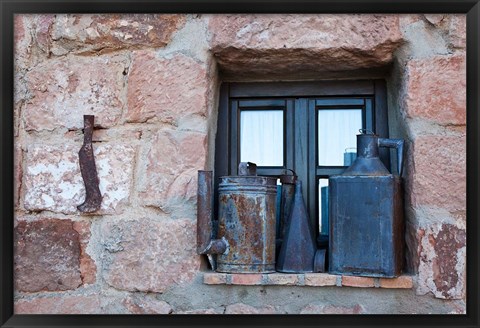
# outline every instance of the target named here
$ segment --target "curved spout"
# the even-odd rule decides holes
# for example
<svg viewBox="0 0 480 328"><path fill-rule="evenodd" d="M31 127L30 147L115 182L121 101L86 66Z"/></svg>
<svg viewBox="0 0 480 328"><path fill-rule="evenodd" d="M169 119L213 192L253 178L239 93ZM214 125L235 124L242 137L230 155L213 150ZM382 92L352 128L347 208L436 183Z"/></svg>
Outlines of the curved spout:
<svg viewBox="0 0 480 328"><path fill-rule="evenodd" d="M213 233L212 210L213 205L212 188L212 181L213 171L198 171L197 211L197 254L204 254L208 255L219 254L227 254L229 247L228 243L225 238L219 239L214 239Z"/></svg>

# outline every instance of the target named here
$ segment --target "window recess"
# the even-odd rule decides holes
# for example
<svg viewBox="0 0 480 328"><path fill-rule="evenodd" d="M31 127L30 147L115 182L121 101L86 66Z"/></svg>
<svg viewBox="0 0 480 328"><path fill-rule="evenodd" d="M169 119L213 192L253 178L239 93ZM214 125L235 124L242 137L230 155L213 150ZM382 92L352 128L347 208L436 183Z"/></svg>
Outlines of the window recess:
<svg viewBox="0 0 480 328"><path fill-rule="evenodd" d="M303 192L310 219L317 235L317 243L319 247L328 240L328 176L340 174L351 164L356 154L356 135L359 129L368 129L383 137L388 137L388 130L385 85L383 80L350 81L294 82L270 83L223 83L221 89L216 141L214 189L214 211L218 210L218 177L228 175L237 175L238 163L246 161L255 162L258 166L258 175L277 176L284 174L285 169L293 169L303 183ZM388 150L382 148L380 156L386 167L390 167Z"/></svg>

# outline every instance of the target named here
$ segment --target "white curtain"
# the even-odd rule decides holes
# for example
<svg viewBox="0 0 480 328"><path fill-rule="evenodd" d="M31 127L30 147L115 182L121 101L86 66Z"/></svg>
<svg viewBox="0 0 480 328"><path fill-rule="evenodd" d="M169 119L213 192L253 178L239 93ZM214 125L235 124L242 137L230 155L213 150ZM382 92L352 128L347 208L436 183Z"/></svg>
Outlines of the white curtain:
<svg viewBox="0 0 480 328"><path fill-rule="evenodd" d="M283 111L279 110L249 110L240 112L240 161L245 162L247 161L256 163L259 166L283 166L283 145L284 141L283 130Z"/></svg>
<svg viewBox="0 0 480 328"><path fill-rule="evenodd" d="M362 114L361 110L352 109L348 110L337 109L333 110L319 110L318 115L318 157L319 165L328 166L344 166L344 152L356 152L356 136L362 127Z"/></svg>

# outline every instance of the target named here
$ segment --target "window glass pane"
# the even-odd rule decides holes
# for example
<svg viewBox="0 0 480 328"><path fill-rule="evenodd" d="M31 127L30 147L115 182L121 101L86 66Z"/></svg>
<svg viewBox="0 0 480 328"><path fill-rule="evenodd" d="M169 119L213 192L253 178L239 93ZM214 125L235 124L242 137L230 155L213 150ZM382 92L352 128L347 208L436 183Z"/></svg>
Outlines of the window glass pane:
<svg viewBox="0 0 480 328"><path fill-rule="evenodd" d="M283 146L284 142L283 131L283 110L249 110L240 112L240 162L253 162L260 166L283 166Z"/></svg>
<svg viewBox="0 0 480 328"><path fill-rule="evenodd" d="M329 235L328 216L328 179L319 179L318 187L319 189L318 194L319 200L318 198L319 223L319 232L324 235Z"/></svg>
<svg viewBox="0 0 480 328"><path fill-rule="evenodd" d="M343 154L350 152L356 152L356 136L362 127L362 109L334 109L330 110L318 110L318 162L320 166L348 166L350 157ZM348 160L346 164L344 158Z"/></svg>

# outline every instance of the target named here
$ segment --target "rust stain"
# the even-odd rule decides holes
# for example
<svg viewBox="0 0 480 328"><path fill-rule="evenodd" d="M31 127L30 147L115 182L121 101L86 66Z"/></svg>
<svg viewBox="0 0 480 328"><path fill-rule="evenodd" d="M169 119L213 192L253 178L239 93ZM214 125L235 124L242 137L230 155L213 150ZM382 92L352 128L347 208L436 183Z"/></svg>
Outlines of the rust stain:
<svg viewBox="0 0 480 328"><path fill-rule="evenodd" d="M249 177L245 178L235 177L227 177L221 184L219 190L219 221L218 238L225 237L228 241L230 248L230 252L219 256L218 261L219 272L273 272L275 264L275 249L276 209L275 205L276 199L276 180L264 181L265 177Z"/></svg>
<svg viewBox="0 0 480 328"><path fill-rule="evenodd" d="M452 288L455 288L458 282L460 273L456 271L457 259L456 253L461 248L465 246L466 242L466 232L450 224L443 224L441 229L435 239L434 246L436 257L433 261L432 266L434 282L437 290L441 292L444 297L448 298L450 297L449 292Z"/></svg>

